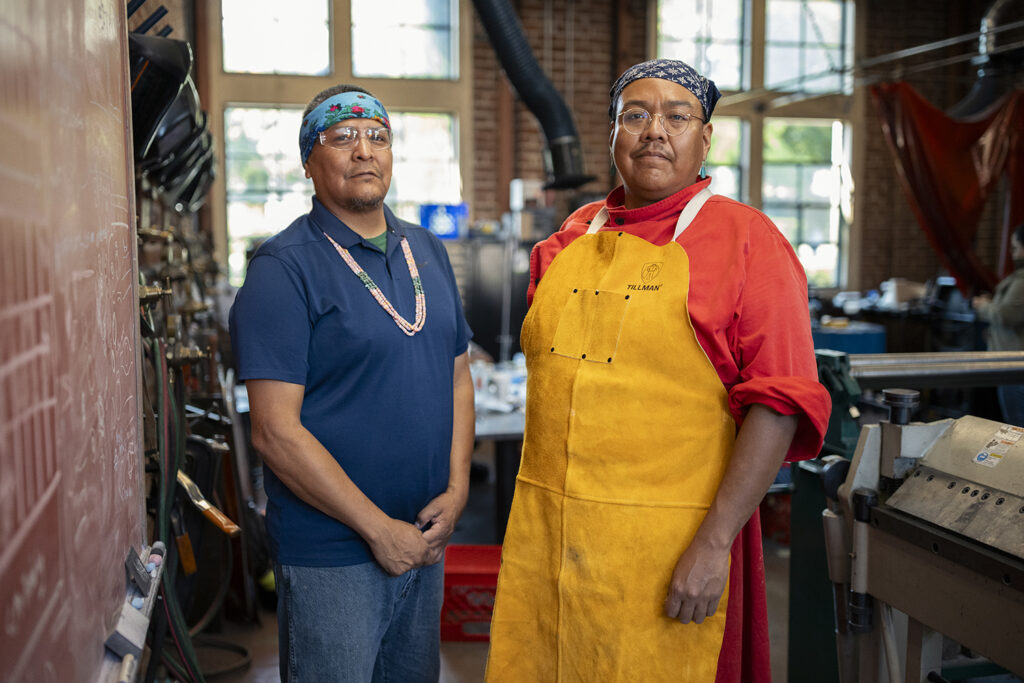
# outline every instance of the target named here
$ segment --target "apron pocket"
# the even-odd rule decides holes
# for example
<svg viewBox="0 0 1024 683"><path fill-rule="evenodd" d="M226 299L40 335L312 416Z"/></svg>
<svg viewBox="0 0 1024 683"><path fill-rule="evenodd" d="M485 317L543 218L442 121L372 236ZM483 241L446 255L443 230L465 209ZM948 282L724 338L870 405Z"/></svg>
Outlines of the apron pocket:
<svg viewBox="0 0 1024 683"><path fill-rule="evenodd" d="M609 290L574 288L563 308L550 348L550 352L565 357L605 364L613 362L624 317L629 301L629 295Z"/></svg>

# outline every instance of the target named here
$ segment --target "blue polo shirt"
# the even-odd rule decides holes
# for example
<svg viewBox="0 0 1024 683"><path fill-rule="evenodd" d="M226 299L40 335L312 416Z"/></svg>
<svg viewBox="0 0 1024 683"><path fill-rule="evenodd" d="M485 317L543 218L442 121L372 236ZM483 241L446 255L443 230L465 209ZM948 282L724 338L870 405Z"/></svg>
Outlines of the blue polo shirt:
<svg viewBox="0 0 1024 683"><path fill-rule="evenodd" d="M354 232L314 198L312 211L264 243L254 254L230 312L230 332L240 379L269 379L304 385L301 422L335 458L355 484L389 516L412 523L419 510L447 488L452 432L454 358L466 351L471 333L465 318L452 269L444 245L426 229L401 220L385 207L388 236L386 254ZM306 566L344 566L373 560L368 546L352 529L300 500L265 466L265 488L268 496L267 524L272 550L279 563ZM403 333L325 237L325 232L349 251L399 313L411 323L415 318L415 292L399 239L407 237L425 292L427 313L424 329L410 337Z"/></svg>

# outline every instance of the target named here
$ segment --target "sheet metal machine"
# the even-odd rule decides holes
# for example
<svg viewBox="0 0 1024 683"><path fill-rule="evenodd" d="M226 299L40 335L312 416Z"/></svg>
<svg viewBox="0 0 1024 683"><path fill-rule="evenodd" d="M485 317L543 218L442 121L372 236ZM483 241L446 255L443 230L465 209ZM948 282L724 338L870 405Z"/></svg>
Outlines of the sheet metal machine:
<svg viewBox="0 0 1024 683"><path fill-rule="evenodd" d="M882 391L890 412L889 422L861 427L851 459L833 454L818 461L827 504L823 514L827 568L835 605L835 647L839 682L942 681L947 667L942 635L1017 675L1024 676L1024 428L971 416L914 424L909 421L919 393L909 388ZM836 357L848 370L835 373L848 400L838 402L839 419L855 420L858 388L960 386L1024 383L1024 354L950 353ZM849 445L850 430L830 423L831 440ZM794 637L791 620L791 663Z"/></svg>

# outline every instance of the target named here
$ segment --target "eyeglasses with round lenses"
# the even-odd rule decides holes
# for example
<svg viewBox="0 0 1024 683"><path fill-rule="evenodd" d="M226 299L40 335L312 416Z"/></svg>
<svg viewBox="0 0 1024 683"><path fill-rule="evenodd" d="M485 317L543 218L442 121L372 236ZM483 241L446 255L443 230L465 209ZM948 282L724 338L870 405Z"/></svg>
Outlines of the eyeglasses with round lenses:
<svg viewBox="0 0 1024 683"><path fill-rule="evenodd" d="M350 126L335 126L319 133L319 139L322 145L341 150L348 150L354 148L358 142L360 136L364 137L373 148L382 149L390 147L392 140L391 131L385 127L377 127L362 129Z"/></svg>
<svg viewBox="0 0 1024 683"><path fill-rule="evenodd" d="M670 136L679 135L686 131L692 120L700 121L702 124L707 122L702 118L682 110L670 110L665 113L652 114L642 108L631 108L619 113L620 125L629 133L639 135L643 133L652 122L655 117L660 117L662 126L666 133Z"/></svg>

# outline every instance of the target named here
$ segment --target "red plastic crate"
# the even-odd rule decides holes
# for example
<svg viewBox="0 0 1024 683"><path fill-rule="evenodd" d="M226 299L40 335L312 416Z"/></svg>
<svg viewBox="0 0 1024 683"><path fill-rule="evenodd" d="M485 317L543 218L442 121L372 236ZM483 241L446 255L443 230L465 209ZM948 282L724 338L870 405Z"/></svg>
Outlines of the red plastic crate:
<svg viewBox="0 0 1024 683"><path fill-rule="evenodd" d="M441 639L447 641L489 641L490 623L500 562L501 545L451 545L446 548L444 576L444 598L441 617Z"/></svg>

